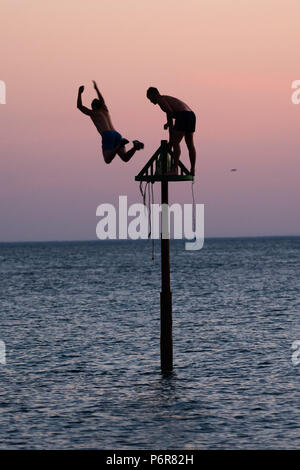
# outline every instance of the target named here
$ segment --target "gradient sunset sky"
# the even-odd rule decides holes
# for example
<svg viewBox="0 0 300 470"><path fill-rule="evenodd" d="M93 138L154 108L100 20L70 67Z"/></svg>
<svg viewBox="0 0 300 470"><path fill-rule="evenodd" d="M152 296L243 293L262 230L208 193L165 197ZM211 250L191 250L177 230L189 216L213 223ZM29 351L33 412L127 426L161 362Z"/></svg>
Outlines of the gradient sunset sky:
<svg viewBox="0 0 300 470"><path fill-rule="evenodd" d="M300 235L299 197L300 151L300 106L291 103L291 83L300 77L299 55L300 39L300 2L296 0L143 0L59 0L41 2L36 0L0 0L0 80L5 81L7 89L6 105L0 105L0 153L1 157L0 190L0 241L96 239L96 207L102 203L117 203L119 195L128 195L129 203L141 202L138 185L134 178L167 134L163 129L165 115L148 101L145 95L148 86L157 86L161 92L182 98L195 112L198 118L196 135L197 159L195 190L196 202L205 204L205 236ZM104 163L101 151L101 140L90 120L76 109L77 86L84 85L83 103L88 106L95 94L91 83L95 79L109 106L115 128L129 139L139 139L145 143L145 150L137 153L128 165L117 159L109 166ZM190 183L171 183L170 202L192 203ZM159 202L159 185L155 184L156 202ZM188 164L187 152L185 148L181 159Z"/></svg>

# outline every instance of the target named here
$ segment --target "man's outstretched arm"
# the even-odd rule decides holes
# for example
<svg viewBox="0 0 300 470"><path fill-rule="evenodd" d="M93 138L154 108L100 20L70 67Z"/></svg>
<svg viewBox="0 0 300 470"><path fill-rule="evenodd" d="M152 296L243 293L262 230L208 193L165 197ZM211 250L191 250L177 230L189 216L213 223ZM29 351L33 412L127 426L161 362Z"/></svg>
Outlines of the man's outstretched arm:
<svg viewBox="0 0 300 470"><path fill-rule="evenodd" d="M101 106L105 106L106 107L104 99L98 88L98 87L95 81L93 79L93 84L97 94L99 100L101 104Z"/></svg>
<svg viewBox="0 0 300 470"><path fill-rule="evenodd" d="M91 115L91 110L88 108L82 105L82 94L84 90L84 86L80 86L78 91L77 104L77 108L83 113L87 115Z"/></svg>

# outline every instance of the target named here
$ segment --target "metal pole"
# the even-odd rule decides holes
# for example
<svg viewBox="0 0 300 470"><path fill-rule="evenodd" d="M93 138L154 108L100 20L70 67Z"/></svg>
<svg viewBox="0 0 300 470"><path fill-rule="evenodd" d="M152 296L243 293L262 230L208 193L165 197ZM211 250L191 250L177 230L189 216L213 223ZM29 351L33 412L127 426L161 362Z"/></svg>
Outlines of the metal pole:
<svg viewBox="0 0 300 470"><path fill-rule="evenodd" d="M161 336L160 340L161 358L161 368L162 372L171 372L173 369L173 355L172 332L172 294L170 288L170 275L169 234L168 191L168 181L163 179L162 178L161 185L162 222L161 245L161 276L162 284L160 298L161 320ZM168 152L167 141L161 141L161 161L162 175L167 171L167 162Z"/></svg>

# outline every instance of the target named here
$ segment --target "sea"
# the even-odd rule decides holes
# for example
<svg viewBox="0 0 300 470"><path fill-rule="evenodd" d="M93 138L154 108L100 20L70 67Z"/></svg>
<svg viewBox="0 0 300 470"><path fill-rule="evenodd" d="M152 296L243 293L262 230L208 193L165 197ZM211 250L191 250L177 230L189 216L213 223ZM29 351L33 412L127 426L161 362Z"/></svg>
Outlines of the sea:
<svg viewBox="0 0 300 470"><path fill-rule="evenodd" d="M134 449L138 450L205 449L295 449L300 447L300 319L300 237L207 239L200 251L186 251L182 240L171 240L171 286L173 298L173 326L174 370L172 374L162 374L160 368L160 241L120 241L4 243L0 245L0 449Z"/></svg>

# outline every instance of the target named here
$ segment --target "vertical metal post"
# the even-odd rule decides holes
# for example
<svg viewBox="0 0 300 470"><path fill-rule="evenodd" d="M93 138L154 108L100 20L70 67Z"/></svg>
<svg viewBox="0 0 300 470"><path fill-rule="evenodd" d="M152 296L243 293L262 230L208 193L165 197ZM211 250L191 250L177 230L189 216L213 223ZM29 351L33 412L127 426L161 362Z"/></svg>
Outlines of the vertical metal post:
<svg viewBox="0 0 300 470"><path fill-rule="evenodd" d="M170 244L169 235L169 221L168 198L168 181L162 178L161 185L162 222L161 245L161 276L162 284L160 298L161 322L161 335L160 339L161 361L161 368L162 372L171 372L173 369L173 355L172 332L172 295L170 287L170 261L169 248ZM166 173L167 169L168 147L167 141L163 140L161 143L161 162L162 174Z"/></svg>

